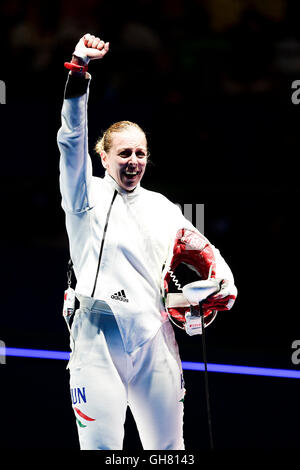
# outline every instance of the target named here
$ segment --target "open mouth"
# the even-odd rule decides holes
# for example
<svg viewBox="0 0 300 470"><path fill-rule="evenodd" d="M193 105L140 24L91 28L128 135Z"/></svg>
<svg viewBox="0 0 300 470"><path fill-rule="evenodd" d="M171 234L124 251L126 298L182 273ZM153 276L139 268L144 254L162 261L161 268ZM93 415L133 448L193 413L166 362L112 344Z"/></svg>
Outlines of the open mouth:
<svg viewBox="0 0 300 470"><path fill-rule="evenodd" d="M129 178L133 178L139 174L139 172L137 171L125 171L125 175Z"/></svg>

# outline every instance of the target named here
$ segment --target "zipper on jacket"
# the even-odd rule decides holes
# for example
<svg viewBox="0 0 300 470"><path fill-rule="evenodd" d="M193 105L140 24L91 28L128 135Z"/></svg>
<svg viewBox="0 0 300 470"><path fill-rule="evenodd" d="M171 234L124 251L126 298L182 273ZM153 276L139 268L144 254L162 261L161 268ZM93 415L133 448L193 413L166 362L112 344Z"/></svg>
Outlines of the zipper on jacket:
<svg viewBox="0 0 300 470"><path fill-rule="evenodd" d="M112 207L113 204L115 199L118 192L119 191L115 190L109 209L106 217L106 221L105 225L99 253L98 263L95 280L93 290L91 296L92 297L94 297L98 276L100 267L103 249L105 239L108 225L108 223Z"/></svg>

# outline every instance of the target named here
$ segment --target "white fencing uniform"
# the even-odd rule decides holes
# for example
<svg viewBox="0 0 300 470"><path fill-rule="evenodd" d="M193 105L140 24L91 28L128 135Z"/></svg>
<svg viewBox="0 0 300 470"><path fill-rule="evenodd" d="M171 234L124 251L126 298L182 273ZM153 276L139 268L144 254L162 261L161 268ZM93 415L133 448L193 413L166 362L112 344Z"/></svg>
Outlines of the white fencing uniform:
<svg viewBox="0 0 300 470"><path fill-rule="evenodd" d="M80 302L80 309L76 313L72 328L72 352L69 366L73 407L77 420L81 449L122 449L126 408L128 404L134 416L144 449L184 449L182 434L184 389L181 365L173 330L165 313L160 291L162 268L174 241L177 231L182 228L194 228L177 207L161 194L144 189L139 184L131 193L123 190L107 172L104 178L97 178L92 175L92 164L88 153L87 108L89 79L69 75L62 112L62 125L58 133L58 143L61 155L60 164L60 185L72 260L77 281L76 294ZM234 281L231 272L218 250L213 247L217 263L217 276Z"/></svg>

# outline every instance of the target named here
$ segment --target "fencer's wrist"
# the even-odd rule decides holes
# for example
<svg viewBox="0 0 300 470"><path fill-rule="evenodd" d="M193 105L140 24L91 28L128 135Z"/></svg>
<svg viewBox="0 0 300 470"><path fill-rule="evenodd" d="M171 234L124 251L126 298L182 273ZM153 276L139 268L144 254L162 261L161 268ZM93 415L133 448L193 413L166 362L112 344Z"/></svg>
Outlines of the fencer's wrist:
<svg viewBox="0 0 300 470"><path fill-rule="evenodd" d="M88 63L87 65L82 58L78 57L73 53L72 58L70 64L72 64L79 67L77 70L70 70L70 75L71 75L84 78L89 78L90 76L87 71L88 67ZM80 70L79 68L80 66L81 68Z"/></svg>
<svg viewBox="0 0 300 470"><path fill-rule="evenodd" d="M78 44L75 49L72 56L81 61L81 65L88 65L90 61L90 56L89 58L86 54L86 49L81 46L83 45L79 44Z"/></svg>
<svg viewBox="0 0 300 470"><path fill-rule="evenodd" d="M77 57L79 56L73 54L72 57L72 61L71 59L72 64L81 65L87 65L81 57Z"/></svg>
<svg viewBox="0 0 300 470"><path fill-rule="evenodd" d="M75 55L75 51L72 56L71 63L73 63L77 65L85 66L88 65L88 62L85 62L82 58L77 55Z"/></svg>

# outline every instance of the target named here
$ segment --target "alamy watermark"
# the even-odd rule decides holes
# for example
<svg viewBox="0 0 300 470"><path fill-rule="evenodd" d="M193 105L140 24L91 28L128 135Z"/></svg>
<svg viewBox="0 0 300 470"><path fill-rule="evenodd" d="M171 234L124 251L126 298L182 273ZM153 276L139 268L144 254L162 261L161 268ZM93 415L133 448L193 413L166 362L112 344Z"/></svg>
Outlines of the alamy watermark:
<svg viewBox="0 0 300 470"><path fill-rule="evenodd" d="M293 93L292 91L291 100L294 105L298 105L300 102L300 80L294 80L291 85L291 88L295 90Z"/></svg>
<svg viewBox="0 0 300 470"><path fill-rule="evenodd" d="M291 348L295 350L292 354L291 359L293 364L295 365L299 365L300 363L300 340L294 340L291 346Z"/></svg>
<svg viewBox="0 0 300 470"><path fill-rule="evenodd" d="M176 205L180 208L185 218L191 222L200 233L204 235L204 204L184 204L182 208L182 205L178 203Z"/></svg>
<svg viewBox="0 0 300 470"><path fill-rule="evenodd" d="M0 365L2 364L6 364L6 349L4 341L0 340Z"/></svg>
<svg viewBox="0 0 300 470"><path fill-rule="evenodd" d="M0 80L0 104L6 104L6 86L4 81L2 80Z"/></svg>

